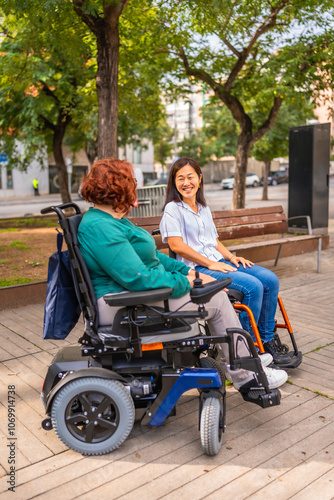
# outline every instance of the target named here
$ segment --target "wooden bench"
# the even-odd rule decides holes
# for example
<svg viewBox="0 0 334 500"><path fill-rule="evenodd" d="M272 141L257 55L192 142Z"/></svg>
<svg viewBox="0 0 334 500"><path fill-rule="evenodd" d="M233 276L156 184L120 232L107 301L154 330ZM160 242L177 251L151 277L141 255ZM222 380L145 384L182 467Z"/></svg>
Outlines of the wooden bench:
<svg viewBox="0 0 334 500"><path fill-rule="evenodd" d="M306 220L308 234L288 235L288 219L284 213L282 206L273 206L248 209L213 211L212 213L214 222L216 226L219 238L224 244L229 240L258 236L282 234L278 237L261 241L255 241L230 246L226 245L229 250L234 253L250 249L256 249L272 247L277 247L277 252L275 260L275 265L277 265L282 246L289 243L302 242L313 240L317 240L317 272L319 273L321 269L321 246L322 240L321 235L313 234L311 225L311 221L309 216L298 217ZM135 217L130 219L134 224L143 228L151 234L153 230L159 227L161 216L153 216L151 217ZM159 234L154 236L158 250L168 249L167 244L162 243L162 239Z"/></svg>

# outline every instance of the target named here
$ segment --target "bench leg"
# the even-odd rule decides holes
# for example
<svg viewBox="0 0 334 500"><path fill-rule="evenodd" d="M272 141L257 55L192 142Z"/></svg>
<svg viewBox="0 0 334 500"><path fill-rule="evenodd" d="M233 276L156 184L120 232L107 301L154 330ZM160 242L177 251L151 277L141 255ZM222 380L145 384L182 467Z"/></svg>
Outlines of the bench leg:
<svg viewBox="0 0 334 500"><path fill-rule="evenodd" d="M282 244L280 244L278 249L275 261L274 266L278 266L277 265L279 258L282 246Z"/></svg>
<svg viewBox="0 0 334 500"><path fill-rule="evenodd" d="M317 272L320 273L321 271L321 257L322 241L322 237L318 238L318 248L317 265Z"/></svg>

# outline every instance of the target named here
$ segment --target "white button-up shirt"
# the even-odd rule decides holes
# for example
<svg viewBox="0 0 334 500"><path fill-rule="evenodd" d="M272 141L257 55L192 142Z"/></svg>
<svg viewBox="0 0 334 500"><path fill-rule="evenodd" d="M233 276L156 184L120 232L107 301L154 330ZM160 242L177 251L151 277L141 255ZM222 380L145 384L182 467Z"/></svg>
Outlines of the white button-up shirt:
<svg viewBox="0 0 334 500"><path fill-rule="evenodd" d="M209 207L204 207L198 203L198 211L197 215L186 203L182 202L171 202L166 205L162 219L160 223L160 230L163 242L167 243L167 237L181 237L184 243L200 254L214 261L219 261L222 257L221 253L217 250L217 239L218 235L216 229ZM196 264L178 255L176 259L183 262L188 266L194 268Z"/></svg>

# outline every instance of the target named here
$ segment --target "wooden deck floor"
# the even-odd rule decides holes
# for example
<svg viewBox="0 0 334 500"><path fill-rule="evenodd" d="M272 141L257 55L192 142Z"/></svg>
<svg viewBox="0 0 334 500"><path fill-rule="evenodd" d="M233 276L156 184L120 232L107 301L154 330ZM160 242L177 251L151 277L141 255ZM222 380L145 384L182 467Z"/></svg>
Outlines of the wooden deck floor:
<svg viewBox="0 0 334 500"><path fill-rule="evenodd" d="M280 279L282 296L300 349L304 352L304 360L300 368L290 371L289 382L281 388L282 398L280 406L264 410L243 400L233 388L228 388L227 409L227 427L221 452L215 457L208 457L201 452L198 429L198 404L196 391L189 392L180 399L176 417L171 417L162 428L146 428L136 425L127 441L116 452L100 457L88 458L69 450L58 440L54 432L46 432L40 427L44 413L39 393L47 367L60 346L75 342L81 329L76 328L66 341L44 341L41 336L44 306L38 305L0 312L0 447L0 493L1 499L93 499L176 499L277 499L334 499L334 248L323 251L322 274L316 274L316 255L312 254L281 259L276 271ZM8 433L8 386L15 386L16 421L15 440L16 463L15 492L8 491L10 444Z"/></svg>

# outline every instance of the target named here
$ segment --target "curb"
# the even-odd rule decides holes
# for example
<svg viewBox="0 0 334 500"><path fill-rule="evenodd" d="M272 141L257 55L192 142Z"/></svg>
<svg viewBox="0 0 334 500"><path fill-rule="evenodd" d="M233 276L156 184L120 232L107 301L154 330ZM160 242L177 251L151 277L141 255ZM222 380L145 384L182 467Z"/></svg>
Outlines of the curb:
<svg viewBox="0 0 334 500"><path fill-rule="evenodd" d="M34 304L39 304L45 302L47 282L43 281L44 282L36 282L19 285L17 285L0 288L0 311L15 308L22 307Z"/></svg>

